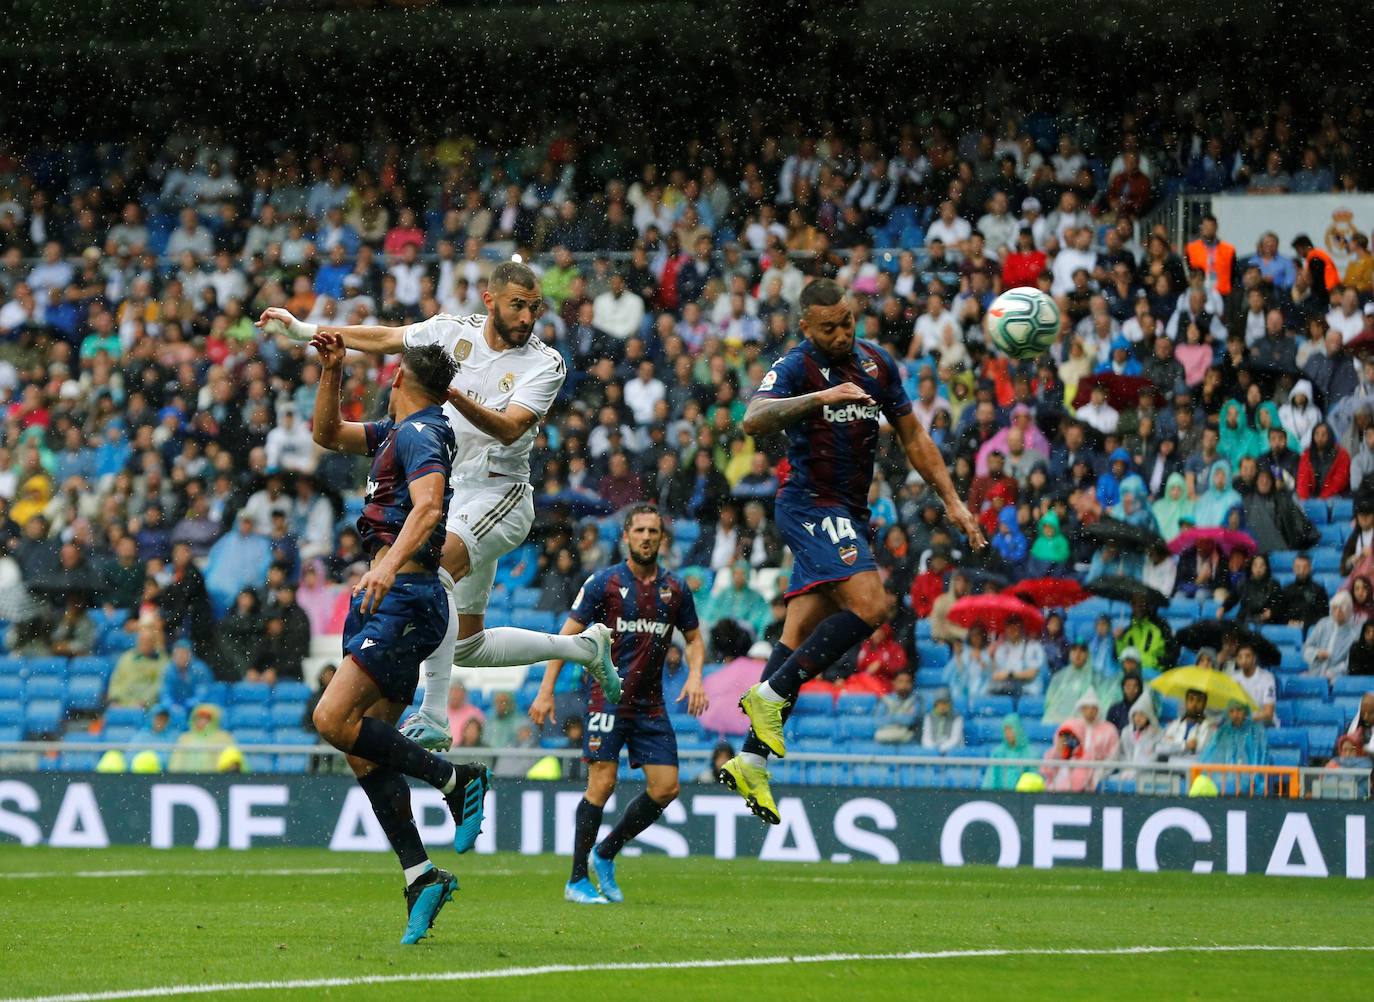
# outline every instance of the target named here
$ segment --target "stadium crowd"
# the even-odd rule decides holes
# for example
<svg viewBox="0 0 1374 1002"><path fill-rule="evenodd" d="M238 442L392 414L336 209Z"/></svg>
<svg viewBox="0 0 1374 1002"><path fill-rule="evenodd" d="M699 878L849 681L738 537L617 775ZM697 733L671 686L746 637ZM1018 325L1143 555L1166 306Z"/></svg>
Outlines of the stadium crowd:
<svg viewBox="0 0 1374 1002"><path fill-rule="evenodd" d="M0 534L7 552L1 598L11 654L77 657L93 652L100 623L127 636L103 702L112 707L188 706L204 682L301 681L313 636L337 634L364 558L348 517L357 511L363 468L313 446L309 426L320 369L301 346L261 337L252 320L270 305L312 322L404 324L438 313L476 313L493 264L515 253L537 265L547 306L535 333L565 356L570 376L534 450L537 532L501 571L506 595L539 584L538 611L561 617L584 576L617 557L601 520L635 501L655 501L674 525L668 561L692 584L716 661L778 637L788 560L771 520L771 500L787 470L781 439L755 440L739 431L747 394L798 337L797 297L810 277L834 277L852 292L861 332L900 360L915 409L994 543L971 553L895 447L884 445L871 497L872 527L895 615L824 683L881 695L882 724L940 751L964 742L958 706L987 693L1042 698L1045 723L1075 720L1075 745L1113 751L1156 719L1130 677L1171 664L1178 650L1144 617L1118 638L1104 619L1092 635L1070 636L1062 615L1031 637L1015 621L994 637L950 623L947 609L962 594L1027 577L1139 576L1166 596L1199 596L1240 622L1297 625L1306 632L1310 670L1325 678L1374 672L1374 636L1359 632L1374 603L1374 373L1360 352L1373 341L1374 255L1358 233L1345 272L1309 240L1234 248L1209 216L1185 247L1139 218L1176 192L1358 190L1358 119L1333 113L1300 124L1284 107L1254 128L1227 116L1166 130L1124 117L1110 144L1083 151L1073 129L1015 116L963 123L936 118L880 140L868 130L693 140L666 163L637 164L613 148L582 148L571 131L508 150L456 135L416 149L381 141L247 157L213 129L172 136L163 143L0 152ZM1014 285L1037 285L1060 303L1063 333L1049 356L1018 364L985 349L981 321L995 294ZM1319 537L1302 503L1356 499L1338 573L1350 583L1330 596L1302 557L1281 587L1265 554L1311 548ZM1159 535L1164 545L1191 527L1249 532L1259 551L1102 547L1087 530L1106 516ZM394 359L355 357L344 389L346 418L378 414ZM921 664L917 618L950 650L945 694L923 711L911 683ZM1273 676L1259 668L1256 720L1222 722L1232 756L1256 758L1254 726L1274 723ZM1254 653L1233 647L1211 655L1252 687ZM1079 784L1078 770L1059 770L1050 783Z"/></svg>

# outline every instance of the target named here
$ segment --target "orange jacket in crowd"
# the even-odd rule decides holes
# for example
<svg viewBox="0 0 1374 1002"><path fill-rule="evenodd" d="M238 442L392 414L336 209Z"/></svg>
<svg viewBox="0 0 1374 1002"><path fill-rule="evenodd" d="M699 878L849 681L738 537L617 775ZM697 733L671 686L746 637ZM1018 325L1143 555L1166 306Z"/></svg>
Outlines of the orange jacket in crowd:
<svg viewBox="0 0 1374 1002"><path fill-rule="evenodd" d="M1303 262L1304 266L1308 269L1309 276L1312 276L1312 264L1314 260L1322 262L1325 289L1329 294L1340 281L1340 274L1334 261L1326 251L1319 248L1313 247L1308 252Z"/></svg>
<svg viewBox="0 0 1374 1002"><path fill-rule="evenodd" d="M1229 295L1232 290L1232 278L1235 259L1235 247L1227 242L1218 240L1214 246L1210 248L1199 238L1187 244L1185 249L1188 266L1215 278L1216 291L1223 296Z"/></svg>

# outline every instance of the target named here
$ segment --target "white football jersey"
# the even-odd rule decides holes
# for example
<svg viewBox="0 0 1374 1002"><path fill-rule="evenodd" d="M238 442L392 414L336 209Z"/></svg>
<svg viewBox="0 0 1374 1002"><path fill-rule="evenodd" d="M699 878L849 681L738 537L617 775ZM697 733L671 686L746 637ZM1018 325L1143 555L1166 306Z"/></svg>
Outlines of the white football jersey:
<svg viewBox="0 0 1374 1002"><path fill-rule="evenodd" d="M484 333L486 314L463 316L440 314L405 329L404 342L407 347L439 344L447 350L459 364L452 386L486 408L501 411L514 403L543 417L554 401L567 375L562 357L534 334L524 347L495 352L488 346ZM537 431L537 424L511 445L505 445L474 426L447 402L443 408L454 431L457 447L453 469L453 481L487 482L490 473L530 480L529 456Z"/></svg>

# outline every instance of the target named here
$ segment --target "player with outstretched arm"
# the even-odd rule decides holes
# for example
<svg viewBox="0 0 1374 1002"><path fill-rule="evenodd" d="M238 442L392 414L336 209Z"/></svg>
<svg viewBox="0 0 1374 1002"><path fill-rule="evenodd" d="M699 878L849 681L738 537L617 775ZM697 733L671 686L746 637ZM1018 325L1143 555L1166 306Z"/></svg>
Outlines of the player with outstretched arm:
<svg viewBox="0 0 1374 1002"><path fill-rule="evenodd" d="M655 822L679 793L679 771L676 738L664 705L662 671L675 629L683 633L688 676L678 701L685 701L689 713L697 717L709 706L702 682L705 649L692 594L680 578L657 564L665 527L659 511L649 504L633 506L624 522L623 543L628 559L592 575L580 589L562 633L577 634L590 622L604 622L614 630L614 663L625 666L622 693L618 701L609 697L598 683L593 682L584 734L584 756L589 763L587 790L577 809L572 869L564 898L582 905L624 901L615 876L615 858L623 846ZM595 845L606 802L615 790L621 748L627 751L632 768L643 768L647 788L625 807L620 820L604 840ZM550 662L528 715L537 723L554 722L554 687L563 662ZM597 877L596 887L589 881L588 861Z"/></svg>
<svg viewBox="0 0 1374 1002"><path fill-rule="evenodd" d="M454 377L442 409L453 429L456 445L452 478L453 502L449 509L439 577L450 599L450 627L437 651L423 663L425 685L422 706L403 724L402 732L430 750L446 751L452 743L447 714L449 682L454 663L467 667L521 666L561 657L584 665L607 687L619 685L611 659L610 631L596 623L581 635L569 637L510 627L485 629L485 614L499 560L525 541L534 520L529 458L539 423L555 399L567 375L561 356L532 333L544 305L536 275L527 265L511 261L495 266L482 299L488 313L461 317L441 314L405 327L351 326L318 328L275 306L264 311L258 323L265 333L308 341L320 328L339 334L348 349L381 354L397 353L421 345L437 345L454 361Z"/></svg>
<svg viewBox="0 0 1374 1002"><path fill-rule="evenodd" d="M415 694L422 660L440 646L449 623L448 602L438 574L454 449L453 433L440 407L453 375L453 362L435 345L406 349L391 385L387 419L366 423L341 421L339 402L345 347L338 333L319 331L312 342L321 358L322 372L314 413L313 439L325 449L372 456L366 501L357 526L371 567L355 587L344 629L342 662L312 714L319 735L344 753L402 867L406 881L407 924L401 942L413 944L426 936L438 913L459 885L454 875L431 864L413 819L408 775L441 790L456 824L454 847L460 854L471 849L479 833L490 776L485 765L453 765L400 734L395 725Z"/></svg>
<svg viewBox="0 0 1374 1002"><path fill-rule="evenodd" d="M790 471L776 498L776 523L794 558L782 637L771 653L759 683L744 693L739 703L752 724L741 753L721 766L716 778L742 795L754 814L770 824L780 823L766 768L767 755L785 755L783 726L799 690L887 619L886 598L870 545L868 495L874 472L881 416L890 424L914 470L940 495L950 518L976 550L986 544L975 518L958 496L940 452L914 416L895 362L882 347L856 338L854 310L842 287L827 278L811 281L802 291L800 327L805 340L771 367L747 407L742 430L752 435L786 431Z"/></svg>

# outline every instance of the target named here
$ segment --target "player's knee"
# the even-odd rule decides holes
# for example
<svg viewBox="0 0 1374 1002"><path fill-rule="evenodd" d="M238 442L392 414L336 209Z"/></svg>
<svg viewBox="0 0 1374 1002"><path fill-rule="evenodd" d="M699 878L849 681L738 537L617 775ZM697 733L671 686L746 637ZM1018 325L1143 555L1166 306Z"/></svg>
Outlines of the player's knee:
<svg viewBox="0 0 1374 1002"><path fill-rule="evenodd" d="M851 611L875 629L890 619L888 604L881 590L876 596L864 596L855 601L851 606Z"/></svg>
<svg viewBox="0 0 1374 1002"><path fill-rule="evenodd" d="M597 778L589 779L585 797L590 802L603 807L615 790L615 780L613 776L609 780Z"/></svg>
<svg viewBox="0 0 1374 1002"><path fill-rule="evenodd" d="M680 792L680 786L678 780L673 780L648 789L649 797L658 805L665 807L678 797Z"/></svg>
<svg viewBox="0 0 1374 1002"><path fill-rule="evenodd" d="M335 747L344 748L346 744L352 744L345 741L347 729L345 715L341 713L322 701L315 708L312 715L312 722L319 736Z"/></svg>

